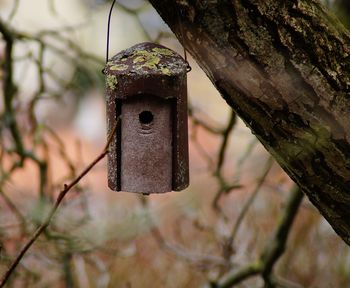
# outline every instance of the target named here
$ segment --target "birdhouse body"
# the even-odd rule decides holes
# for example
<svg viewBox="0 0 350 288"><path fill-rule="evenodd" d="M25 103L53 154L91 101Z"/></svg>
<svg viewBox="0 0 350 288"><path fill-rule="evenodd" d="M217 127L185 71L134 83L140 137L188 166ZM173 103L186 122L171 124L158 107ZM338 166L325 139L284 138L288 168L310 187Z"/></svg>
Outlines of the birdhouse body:
<svg viewBox="0 0 350 288"><path fill-rule="evenodd" d="M147 194L181 190L187 187L189 182L188 164L187 99L186 72L187 64L180 56L173 51L162 46L150 43L141 43L119 53L108 62L105 69L107 89L107 119L108 133L110 134L119 116L121 121L110 147L110 152L108 156L108 183L111 190L134 192Z"/></svg>
<svg viewBox="0 0 350 288"><path fill-rule="evenodd" d="M172 191L172 128L171 105L170 101L157 97L149 95L142 95L123 103L122 108L122 115L128 115L122 118L121 128L122 132L121 137L121 166L123 170L121 174L121 191L152 193L156 186L159 191Z"/></svg>

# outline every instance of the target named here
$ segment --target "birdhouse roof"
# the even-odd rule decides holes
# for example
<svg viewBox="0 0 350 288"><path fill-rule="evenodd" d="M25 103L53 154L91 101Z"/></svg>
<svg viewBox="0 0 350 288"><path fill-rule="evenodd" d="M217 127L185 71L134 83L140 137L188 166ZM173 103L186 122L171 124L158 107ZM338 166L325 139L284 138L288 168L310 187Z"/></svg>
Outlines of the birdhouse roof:
<svg viewBox="0 0 350 288"><path fill-rule="evenodd" d="M145 42L133 46L117 54L108 61L105 68L105 73L111 75L135 75L142 76L157 75L174 76L183 73L187 68L187 63L179 54L170 49L158 44Z"/></svg>

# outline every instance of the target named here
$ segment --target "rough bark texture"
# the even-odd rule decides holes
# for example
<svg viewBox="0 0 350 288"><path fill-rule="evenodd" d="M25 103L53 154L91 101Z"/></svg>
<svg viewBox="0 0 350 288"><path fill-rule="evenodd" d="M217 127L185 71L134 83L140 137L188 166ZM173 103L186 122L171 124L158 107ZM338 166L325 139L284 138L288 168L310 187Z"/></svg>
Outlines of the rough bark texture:
<svg viewBox="0 0 350 288"><path fill-rule="evenodd" d="M152 4L206 73L226 101L238 114L289 175L301 188L346 243L350 245L350 69L350 36L346 29L316 0L189 0L149 0Z"/></svg>

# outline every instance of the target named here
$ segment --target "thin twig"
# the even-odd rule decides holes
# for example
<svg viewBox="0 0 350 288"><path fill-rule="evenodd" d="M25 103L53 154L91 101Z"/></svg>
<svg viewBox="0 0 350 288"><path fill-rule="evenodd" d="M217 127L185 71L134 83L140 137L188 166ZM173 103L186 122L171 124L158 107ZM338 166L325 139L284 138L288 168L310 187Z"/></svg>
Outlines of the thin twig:
<svg viewBox="0 0 350 288"><path fill-rule="evenodd" d="M179 244L169 243L164 237L159 228L150 214L149 199L143 196L140 198L141 205L146 209L149 214L149 218L154 226L151 232L154 238L162 249L166 250L173 254L180 259L184 260L192 265L203 268L204 267L227 267L227 262L221 257L210 255L203 254L199 253L193 253L178 245Z"/></svg>
<svg viewBox="0 0 350 288"><path fill-rule="evenodd" d="M13 4L13 7L11 11L7 21L11 21L15 15L18 10L19 5L20 1L21 0L15 0Z"/></svg>
<svg viewBox="0 0 350 288"><path fill-rule="evenodd" d="M212 206L217 213L218 213L226 220L228 219L219 204L219 201L222 195L228 194L235 190L243 188L243 185L236 183L230 184L226 183L221 174L219 175L217 175L217 177L219 184L219 189L216 194L212 202Z"/></svg>
<svg viewBox="0 0 350 288"><path fill-rule="evenodd" d="M58 14L56 9L55 0L50 0L48 1L50 12L55 16L59 15Z"/></svg>
<svg viewBox="0 0 350 288"><path fill-rule="evenodd" d="M222 143L219 150L217 168L217 173L221 173L222 168L224 163L225 158L225 154L228 143L229 137L230 136L237 121L237 116L233 109L231 112L230 118L226 127L223 131L222 134Z"/></svg>
<svg viewBox="0 0 350 288"><path fill-rule="evenodd" d="M270 156L266 164L262 174L259 178L255 188L253 192L241 210L234 226L231 233L229 238L227 240L227 245L224 250L226 251L226 250L231 252L234 242L236 236L243 220L247 212L254 201L266 179L267 176L271 169L274 162L273 158ZM230 254L232 253L228 253L226 254Z"/></svg>
<svg viewBox="0 0 350 288"><path fill-rule="evenodd" d="M189 103L188 112L189 116L192 120L193 125L197 126L198 125L208 132L215 135L219 135L222 134L225 129L221 129L210 125L206 122L195 116L195 108L190 104Z"/></svg>
<svg viewBox="0 0 350 288"><path fill-rule="evenodd" d="M0 283L0 288L4 287L9 278L14 271L21 260L25 254L32 245L41 234L49 225L57 209L67 193L87 174L88 174L93 167L109 153L108 148L110 144L114 137L119 121L119 117L115 126L101 154L96 157L74 180L67 185L67 184L64 185L64 189L60 192L55 203L46 219L38 228L29 240L25 246L24 246L7 271L4 275Z"/></svg>
<svg viewBox="0 0 350 288"><path fill-rule="evenodd" d="M211 287L222 288L228 288L249 278L256 275L261 275L265 282L265 286L267 288L276 286L275 279L272 274L274 266L283 254L285 250L287 239L301 203L304 195L299 187L295 185L292 190L289 199L288 199L280 221L275 231L271 240L266 245L259 259L238 270L233 270L229 272L220 279L218 283L214 283Z"/></svg>
<svg viewBox="0 0 350 288"><path fill-rule="evenodd" d="M22 163L23 161L24 147L19 129L16 121L15 112L13 108L13 102L16 92L16 87L13 80L13 60L12 62L13 55L14 43L15 39L12 30L0 19L0 32L3 36L6 43L5 50L4 75L3 78L3 90L5 111L4 116L5 120L8 125L10 131L16 146L16 151L21 157Z"/></svg>
<svg viewBox="0 0 350 288"><path fill-rule="evenodd" d="M73 162L65 152L64 142L63 141L57 133L50 127L46 125L45 128L51 136L58 146L58 151L59 155L61 158L66 164L73 178L76 174L76 169L73 163Z"/></svg>
<svg viewBox="0 0 350 288"><path fill-rule="evenodd" d="M198 140L197 138L198 134L198 126L196 125L194 125L191 132L190 139L192 142L197 151L200 155L203 159L204 158L207 163L208 169L213 166L214 166L214 162L210 155L209 154L204 148Z"/></svg>
<svg viewBox="0 0 350 288"><path fill-rule="evenodd" d="M295 185L292 191L283 213L281 217L280 223L277 228L271 240L267 244L263 254L262 253L261 259L264 264L263 278L268 281L271 276L271 273L274 265L284 252L288 236L292 225L302 201L304 195L299 187Z"/></svg>
<svg viewBox="0 0 350 288"><path fill-rule="evenodd" d="M239 158L236 165L237 169L235 175L235 180L239 182L240 180L243 167L244 164L247 160L250 155L252 155L252 153L254 149L257 145L259 143L256 137L254 137L248 144L246 147L246 149L242 156Z"/></svg>
<svg viewBox="0 0 350 288"><path fill-rule="evenodd" d="M219 288L227 288L232 287L237 284L249 278L260 274L262 269L261 265L262 266L260 261L256 261L239 269L240 270L236 270L233 272L229 273L220 280L219 284L212 284L212 287Z"/></svg>
<svg viewBox="0 0 350 288"><path fill-rule="evenodd" d="M0 186L0 195L4 200L5 202L13 213L16 216L20 223L22 231L26 231L26 227L25 225L26 221L25 218L16 206L9 197L5 193Z"/></svg>
<svg viewBox="0 0 350 288"><path fill-rule="evenodd" d="M197 253L191 252L176 244L170 243L164 238L160 231L158 227L153 227L152 234L160 246L162 248L172 253L178 257L182 259L195 266L204 267L227 267L227 262L223 258L216 256Z"/></svg>
<svg viewBox="0 0 350 288"><path fill-rule="evenodd" d="M219 150L217 158L218 158L216 169L214 175L217 179L218 185L219 183L219 188L213 200L212 205L215 210L223 217L223 219L227 220L227 217L219 205L219 200L223 194L227 194L233 190L241 188L242 187L238 183L228 184L225 180L222 171L223 166L230 136L234 129L235 125L237 122L237 116L235 112L231 110L230 118L226 126L220 133L222 140Z"/></svg>

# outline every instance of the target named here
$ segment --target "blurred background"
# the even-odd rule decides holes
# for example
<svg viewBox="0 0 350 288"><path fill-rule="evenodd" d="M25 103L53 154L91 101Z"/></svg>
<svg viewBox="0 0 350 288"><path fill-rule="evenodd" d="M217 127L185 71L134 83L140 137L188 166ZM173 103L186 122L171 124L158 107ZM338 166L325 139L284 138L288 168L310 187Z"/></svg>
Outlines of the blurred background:
<svg viewBox="0 0 350 288"><path fill-rule="evenodd" d="M223 276L227 271L241 267L257 259L271 240L294 184L285 174L246 127L232 112L205 75L190 56L188 60L193 70L188 74L190 157L190 186L186 190L159 195L143 196L123 192L115 193L107 188L106 161L100 162L67 196L49 228L32 247L21 262L7 287L208 287ZM0 39L0 63L3 68L0 72L0 79L4 79L4 69L10 60L13 65L13 82L15 87L10 104L4 101L6 94L4 81L1 87L0 109L3 116L0 125L0 274L4 272L18 251L44 218L63 185L73 178L101 152L106 142L106 124L103 68L105 61L107 18L111 1L95 0L30 0L0 0L0 19L10 30L14 38L12 59L6 59L4 39ZM308 200L304 198L289 235L287 249L275 267L275 273L283 287L350 287L350 251ZM119 0L112 14L110 45L110 56L137 43L148 41L157 42L183 54L183 48L149 3L142 0ZM324 2L330 8L340 12L345 25L348 20L345 0ZM236 287L261 287L263 282L259 277L252 277ZM10 116L14 116L19 139L9 123Z"/></svg>

